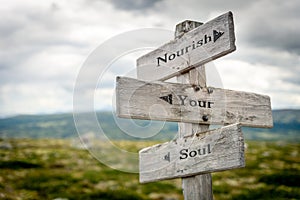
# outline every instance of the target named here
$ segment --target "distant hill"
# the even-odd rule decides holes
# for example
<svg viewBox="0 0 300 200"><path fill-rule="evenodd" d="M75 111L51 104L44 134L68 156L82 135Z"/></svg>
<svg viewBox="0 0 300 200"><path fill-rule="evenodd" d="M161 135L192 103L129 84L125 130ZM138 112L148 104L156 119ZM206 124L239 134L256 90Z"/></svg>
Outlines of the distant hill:
<svg viewBox="0 0 300 200"><path fill-rule="evenodd" d="M0 119L0 137L3 138L7 137L20 138L71 138L78 137L72 114L53 114L51 115L22 115L8 118ZM276 140L281 141L291 141L300 142L300 110L273 110L274 127L271 129L264 129L243 127L243 131L246 139L272 141ZM97 112L96 115L100 125L107 137L119 140L123 139L132 140L136 140L140 138L130 136L120 129L114 119L114 116L109 112ZM174 138L177 131L177 123L169 123L165 123L164 128L159 133L148 139L156 140L160 140L164 139L168 140ZM92 128L96 126L89 126L89 121L86 119L86 132L96 132L99 130ZM140 120L134 120L134 122L140 126L148 127L149 121ZM122 126L129 130L131 125L127 119L121 120ZM82 117L84 120L84 113Z"/></svg>
<svg viewBox="0 0 300 200"><path fill-rule="evenodd" d="M9 138L73 138L78 136L73 117L73 114L67 113L69 114L36 115L21 115L13 117L8 118L0 119L0 138L6 137ZM122 140L124 139L129 140L137 140L138 138L130 136L123 131L119 127L115 121L113 114L110 112L97 112L96 115L100 126L103 130L107 137L111 139ZM150 139L159 140L167 138L173 138L177 130L177 125L174 123L165 123L164 128L160 132L160 133ZM84 124L84 132L88 134L92 132L96 133L99 131L97 127L88 120L90 113L81 113L80 117ZM126 119L119 119L119 123L122 123L122 127L130 130L131 123ZM137 125L142 126L146 126L150 123L144 120L134 120Z"/></svg>
<svg viewBox="0 0 300 200"><path fill-rule="evenodd" d="M274 110L273 113L273 117L274 125L272 129L249 128L247 127L243 128L243 131L246 139L259 140L266 140L291 141L300 142L300 110L284 109L286 110Z"/></svg>

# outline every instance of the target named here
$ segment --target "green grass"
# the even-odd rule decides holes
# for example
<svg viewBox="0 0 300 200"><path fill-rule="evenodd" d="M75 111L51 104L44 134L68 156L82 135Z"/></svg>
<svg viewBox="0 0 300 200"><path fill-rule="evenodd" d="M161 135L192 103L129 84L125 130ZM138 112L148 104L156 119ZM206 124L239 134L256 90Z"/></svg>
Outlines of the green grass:
<svg viewBox="0 0 300 200"><path fill-rule="evenodd" d="M166 199L183 200L182 196L181 183L180 179L144 184L140 184L138 180L138 174L126 173L114 170L102 164L91 156L88 151L80 149L74 148L70 140L40 139L36 140L28 139L8 139L4 140L0 140L0 143L10 143L13 148L4 148L0 149L0 199L48 199L63 198L71 200L74 199L82 199L87 200L91 199L130 200ZM214 199L285 199L300 199L300 158L299 154L300 144L295 143L273 142L247 142L246 155L246 167L244 168L221 172L213 173L213 185ZM143 142L115 141L114 143L121 148L132 152L136 152L143 147L147 147L155 142Z"/></svg>
<svg viewBox="0 0 300 200"><path fill-rule="evenodd" d="M247 142L248 146L246 150L246 166L245 168L222 172L213 174L214 195L220 199L300 199L300 192L299 177L300 171L299 144L292 143L272 142Z"/></svg>

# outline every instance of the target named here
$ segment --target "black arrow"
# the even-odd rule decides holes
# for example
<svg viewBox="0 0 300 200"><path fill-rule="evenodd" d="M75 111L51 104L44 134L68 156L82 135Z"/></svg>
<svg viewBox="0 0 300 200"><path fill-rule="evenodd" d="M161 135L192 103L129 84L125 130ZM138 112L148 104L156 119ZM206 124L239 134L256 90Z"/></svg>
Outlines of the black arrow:
<svg viewBox="0 0 300 200"><path fill-rule="evenodd" d="M224 33L225 32L213 30L213 41L216 42Z"/></svg>
<svg viewBox="0 0 300 200"><path fill-rule="evenodd" d="M169 154L166 154L163 158L163 160L166 160L170 162L170 152L167 153Z"/></svg>
<svg viewBox="0 0 300 200"><path fill-rule="evenodd" d="M159 98L167 102L172 105L172 94L168 94L170 95L159 97Z"/></svg>

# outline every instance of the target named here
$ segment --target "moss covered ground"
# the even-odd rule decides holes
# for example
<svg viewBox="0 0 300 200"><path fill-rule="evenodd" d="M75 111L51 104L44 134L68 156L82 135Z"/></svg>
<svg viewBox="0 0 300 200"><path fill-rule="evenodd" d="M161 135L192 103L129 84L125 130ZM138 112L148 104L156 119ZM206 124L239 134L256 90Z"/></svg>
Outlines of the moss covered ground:
<svg viewBox="0 0 300 200"><path fill-rule="evenodd" d="M86 149L75 148L71 140L47 139L0 139L0 199L58 199L63 200L82 199L86 200L90 199L131 200L139 199L144 200L148 199L157 200L167 199L182 200L181 179L156 182L157 183L140 184L138 180L138 174L121 172L110 168L102 164L92 156ZM256 142L246 141L246 167L244 168L221 172L213 173L213 187L214 199L241 199L245 200L249 199L300 199L300 156L299 154L300 144L296 143L276 142ZM134 152L155 142L114 141L115 143Z"/></svg>

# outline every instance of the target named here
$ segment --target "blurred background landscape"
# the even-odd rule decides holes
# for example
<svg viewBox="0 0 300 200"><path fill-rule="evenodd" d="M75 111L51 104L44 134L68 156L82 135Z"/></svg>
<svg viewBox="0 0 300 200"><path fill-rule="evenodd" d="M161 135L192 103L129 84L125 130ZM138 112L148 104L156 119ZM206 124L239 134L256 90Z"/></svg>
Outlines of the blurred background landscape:
<svg viewBox="0 0 300 200"><path fill-rule="evenodd" d="M180 179L144 184L139 184L137 173L127 173L111 168L97 160L88 150L94 146L88 146L90 133L98 130L87 130L87 136L81 135L84 144L79 140L72 114L56 114L52 115L22 115L10 118L0 119L0 199L121 199L153 199L157 200L164 199L183 199ZM263 129L243 128L246 146L246 168L213 173L213 190L215 199L300 199L300 158L299 154L300 146L300 110L273 110L274 125L273 129ZM142 148L175 138L177 128L177 123L166 123L162 130L153 137L145 140L128 135L117 126L112 113L106 112L97 112L99 123L104 130L106 135L115 146L125 151L136 153ZM148 121L136 120L139 125L146 125ZM119 159L127 158L107 153L112 157ZM122 162L125 167L138 164Z"/></svg>
<svg viewBox="0 0 300 200"><path fill-rule="evenodd" d="M53 200L100 199L183 200L180 179L144 184L139 184L137 171L138 165L138 151L145 147L173 139L176 135L177 123L160 124L139 120L116 119L114 113L114 92L116 76L136 76L136 58L173 39L176 24L188 19L205 22L231 10L233 15L237 50L206 65L208 86L270 95L273 112L274 127L270 129L244 128L246 164L245 168L213 173L213 191L215 199L273 199L300 199L300 49L299 31L300 1L296 0L283 1L277 0L244 1L174 0L75 0L71 2L66 0L47 0L43 1L31 0L0 0L0 199L49 199ZM135 35L134 30L149 30L149 34ZM132 44L142 44L130 50ZM75 124L73 117L75 113L78 119ZM76 102L83 107L76 109ZM121 54L116 54L117 50L124 50ZM84 67L88 67L89 71L85 74ZM78 96L73 95L80 88ZM150 130L159 130L153 134ZM99 133L99 126L104 133ZM97 52L101 47L104 51ZM91 115L97 120L92 121ZM100 145L99 150L94 146Z"/></svg>
<svg viewBox="0 0 300 200"><path fill-rule="evenodd" d="M47 138L70 139L78 138L79 136L77 132L73 116L70 112L65 114L37 115L21 115L8 118L0 119L0 138ZM271 141L300 142L300 110L274 110L273 115L274 127L270 129L251 128L243 127L243 132L246 140ZM112 140L142 140L143 138L132 137L122 130L115 121L115 114L107 111L105 112L96 112L96 114L99 124L108 138ZM160 132L152 137L148 137L147 140L170 140L174 138L177 132L177 123L166 122ZM86 134L95 133L99 130L92 125L86 125ZM144 126L150 123L146 120L134 120L137 125ZM132 124L126 119L118 119L122 121L122 125L130 128Z"/></svg>

